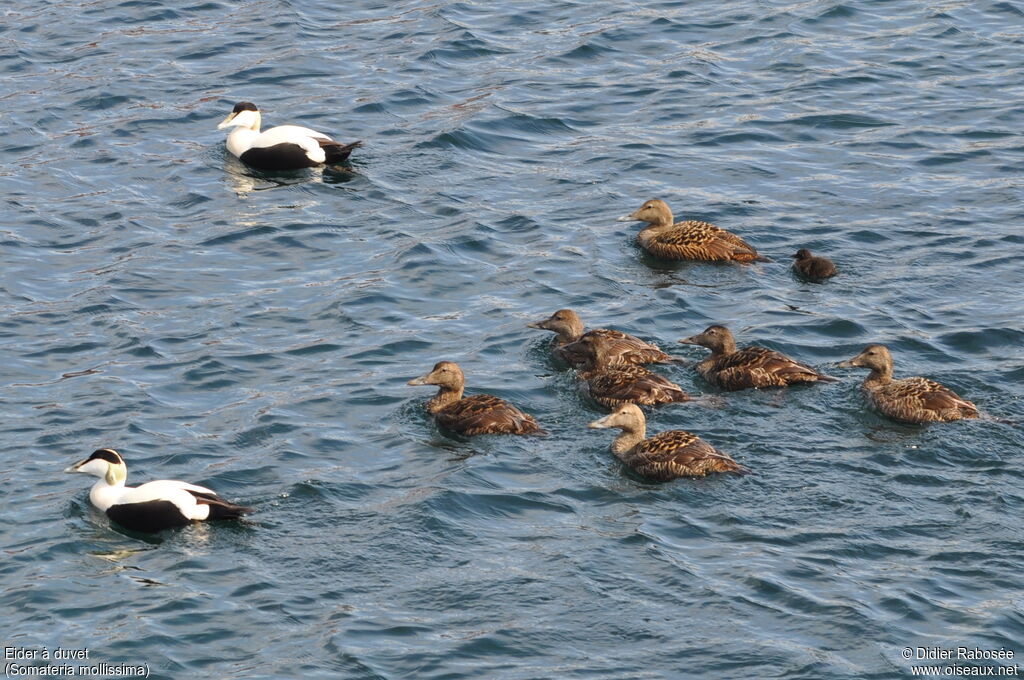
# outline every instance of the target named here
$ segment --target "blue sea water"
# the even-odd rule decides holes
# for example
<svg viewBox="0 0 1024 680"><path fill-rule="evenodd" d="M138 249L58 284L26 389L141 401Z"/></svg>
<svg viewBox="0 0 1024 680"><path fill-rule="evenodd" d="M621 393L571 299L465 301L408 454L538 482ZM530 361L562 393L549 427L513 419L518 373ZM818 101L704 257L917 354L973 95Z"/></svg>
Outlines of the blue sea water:
<svg viewBox="0 0 1024 680"><path fill-rule="evenodd" d="M1024 7L1018 2L815 0L800 2L371 1L106 2L9 0L0 11L0 192L0 347L3 359L0 434L0 646L24 649L89 649L91 663L148 664L152 678L602 678L905 678L913 672L904 648L1013 650L1014 660L961 662L961 666L1019 665L1024 654L1024 453L1024 390L1024 192ZM588 323L634 332L693 362L704 350L675 343L713 323L730 324L740 341L777 348L843 379L838 384L727 394L711 405L677 405L652 412L648 430L691 429L754 470L754 475L652 484L628 474L607 450L612 434L585 428L601 414L548 352L550 336L524 326L562 307L576 308ZM129 484L156 478L189 479L257 509L248 522L195 526L147 538L119 530L88 504L89 479L60 472L101 445L119 449L129 462ZM292 122L364 142L348 172L254 173L227 154L217 123L241 100L257 102L266 126ZM997 418L923 427L895 424L867 410L857 388L864 373L834 367L874 341L893 348L897 374L938 378ZM438 431L422 407L431 391L404 385L443 358L461 363L471 392L496 393L534 414L552 434L542 438L454 438ZM638 226L614 221L654 196L667 200L679 218L707 219L742 235L773 261L746 266L670 263L645 256L633 241ZM796 280L788 257L801 246L833 256L842 274L824 285ZM659 369L692 393L715 393L686 364Z"/></svg>

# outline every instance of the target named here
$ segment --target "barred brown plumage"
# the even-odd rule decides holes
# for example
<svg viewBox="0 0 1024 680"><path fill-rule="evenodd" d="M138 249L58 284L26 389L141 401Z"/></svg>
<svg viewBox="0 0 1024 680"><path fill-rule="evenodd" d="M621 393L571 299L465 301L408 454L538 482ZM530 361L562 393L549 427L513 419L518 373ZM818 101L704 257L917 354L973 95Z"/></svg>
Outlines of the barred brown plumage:
<svg viewBox="0 0 1024 680"><path fill-rule="evenodd" d="M461 368L455 362L444 361L436 363L431 372L421 377L409 381L407 385L438 385L439 391L427 404L427 410L434 415L439 426L464 435L493 434L544 434L543 430L534 418L502 399L486 394L463 397L465 379Z"/></svg>
<svg viewBox="0 0 1024 680"><path fill-rule="evenodd" d="M884 415L895 420L911 423L936 422L947 422L955 420L979 418L979 412L976 405L958 395L952 390L932 380L921 377L912 377L893 380L893 361L890 351L883 345L874 344L867 347L856 357L840 363L839 367L860 367L872 369L861 387L872 406Z"/></svg>
<svg viewBox="0 0 1024 680"><path fill-rule="evenodd" d="M577 368L585 362L582 356L566 351L566 346L579 340L585 336L590 337L604 345L606 361L610 364L627 364L638 365L671 361L671 357L655 345L646 342L634 336L615 330L599 328L584 332L584 324L576 312L570 309L562 309L553 313L547 320L529 323L527 327L549 330L556 333L555 352L569 364Z"/></svg>
<svg viewBox="0 0 1024 680"><path fill-rule="evenodd" d="M608 362L609 347L598 339L584 335L581 339L566 346L565 350L581 357L583 362L578 375L585 383L592 398L606 407L613 408L625 403L633 403L645 405L655 405L689 401L690 397L677 384L641 366Z"/></svg>
<svg viewBox="0 0 1024 680"><path fill-rule="evenodd" d="M624 404L611 414L589 424L590 428L617 428L623 430L610 447L612 452L624 463L641 475L656 481L666 481L682 477L702 477L713 472L730 472L745 474L750 471L732 459L729 455L719 451L696 435L683 430L669 430L646 439L646 420L642 411L634 404Z"/></svg>
<svg viewBox="0 0 1024 680"><path fill-rule="evenodd" d="M744 263L768 260L758 254L755 248L738 236L707 222L691 220L675 223L673 214L667 203L659 199L652 199L645 203L636 211L617 220L647 222L648 226L641 230L637 237L639 244L647 251L658 257L677 260L732 261Z"/></svg>
<svg viewBox="0 0 1024 680"><path fill-rule="evenodd" d="M754 345L737 350L734 336L725 326L712 325L700 334L679 340L680 343L699 345L712 350L711 356L697 364L696 370L708 382L722 389L730 391L751 388L792 385L800 383L835 382L835 378L826 375L777 351Z"/></svg>

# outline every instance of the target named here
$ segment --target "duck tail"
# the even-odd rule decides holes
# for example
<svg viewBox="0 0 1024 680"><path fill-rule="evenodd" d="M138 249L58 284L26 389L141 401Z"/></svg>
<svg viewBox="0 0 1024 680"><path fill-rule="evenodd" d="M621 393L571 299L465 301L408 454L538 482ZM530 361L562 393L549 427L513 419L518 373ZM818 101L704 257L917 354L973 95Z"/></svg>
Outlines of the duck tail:
<svg viewBox="0 0 1024 680"><path fill-rule="evenodd" d="M334 143L322 146L325 153L325 163L330 165L340 163L347 160L355 148L362 146L362 141L356 141L345 145Z"/></svg>
<svg viewBox="0 0 1024 680"><path fill-rule="evenodd" d="M253 508L248 507L235 504L219 499L201 498L203 499L197 499L199 503L205 504L209 506L209 519L213 520L232 519L239 519L244 515L253 512Z"/></svg>
<svg viewBox="0 0 1024 680"><path fill-rule="evenodd" d="M840 382L840 379L835 377L824 374L818 373L816 381L830 383Z"/></svg>

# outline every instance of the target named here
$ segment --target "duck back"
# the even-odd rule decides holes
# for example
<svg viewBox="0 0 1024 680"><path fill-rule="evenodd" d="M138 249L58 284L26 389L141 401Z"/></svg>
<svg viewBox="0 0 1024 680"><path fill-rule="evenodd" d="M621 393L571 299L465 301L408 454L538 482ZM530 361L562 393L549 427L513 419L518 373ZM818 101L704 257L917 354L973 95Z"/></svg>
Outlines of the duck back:
<svg viewBox="0 0 1024 680"><path fill-rule="evenodd" d="M503 399L490 395L473 395L454 402L435 413L437 423L445 428L464 435L491 434L531 434L543 432L536 420Z"/></svg>
<svg viewBox="0 0 1024 680"><path fill-rule="evenodd" d="M713 472L730 472L745 474L749 471L726 454L719 451L693 433L682 430L670 430L658 434L639 443L629 451L619 456L622 461L642 476L658 481L665 481L682 477L702 477Z"/></svg>

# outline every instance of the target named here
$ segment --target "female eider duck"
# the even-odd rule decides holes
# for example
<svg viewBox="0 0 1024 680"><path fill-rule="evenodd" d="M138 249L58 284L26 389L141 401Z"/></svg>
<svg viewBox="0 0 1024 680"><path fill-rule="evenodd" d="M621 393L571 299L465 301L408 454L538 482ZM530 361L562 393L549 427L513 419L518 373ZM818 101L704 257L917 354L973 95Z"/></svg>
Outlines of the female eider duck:
<svg viewBox="0 0 1024 680"><path fill-rule="evenodd" d="M135 487L126 487L127 468L119 452L109 448L103 448L95 451L87 458L65 469L67 473L79 472L93 475L101 478L90 490L90 499L93 505L118 524L128 529L143 532L154 532L206 520L237 519L252 509L221 500L211 489L174 480L157 480Z"/></svg>
<svg viewBox="0 0 1024 680"><path fill-rule="evenodd" d="M592 399L605 407L616 408L627 403L651 406L691 401L690 397L680 386L642 366L609 362L609 346L595 337L584 335L581 339L563 348L572 356L580 356L583 362L578 374L585 384Z"/></svg>
<svg viewBox="0 0 1024 680"><path fill-rule="evenodd" d="M962 398L950 389L934 381L921 377L912 377L893 380L893 362L891 354L887 347L878 344L868 346L858 356L837 365L841 367L860 367L872 369L861 387L872 406L884 415L894 420L910 423L939 422L978 418L979 412L975 404Z"/></svg>
<svg viewBox="0 0 1024 680"><path fill-rule="evenodd" d="M228 150L246 164L261 170L289 170L341 163L346 160L354 149L361 145L361 140L346 145L333 140L329 136L308 128L291 125L279 126L260 132L261 120L260 112L255 105L249 102L235 104L232 112L218 125L218 129L235 127L227 137L226 145Z"/></svg>
<svg viewBox="0 0 1024 680"><path fill-rule="evenodd" d="M625 404L609 415L590 423L587 427L599 429L617 428L623 431L611 444L611 451L624 463L642 476L657 481L666 481L682 477L702 477L713 472L730 472L745 474L750 471L732 459L729 455L717 450L694 434L683 430L673 430L662 432L650 438L646 438L646 422L643 412L634 404Z"/></svg>
<svg viewBox="0 0 1024 680"><path fill-rule="evenodd" d="M656 346L631 335L615 330L601 328L585 331L583 322L572 309L562 309L553 313L548 319L527 324L528 327L547 330L556 333L555 353L576 368L585 362L582 356L568 354L564 348L585 336L593 338L605 346L604 356L607 363L639 365L672 361L671 357Z"/></svg>
<svg viewBox="0 0 1024 680"><path fill-rule="evenodd" d="M421 377L410 380L407 384L412 386L435 385L441 389L427 404L427 408L441 427L463 435L496 434L543 434L544 432L535 419L504 400L491 395L481 394L463 397L465 378L461 369L455 362L444 361L436 363L431 372Z"/></svg>
<svg viewBox="0 0 1024 680"><path fill-rule="evenodd" d="M732 333L724 326L712 325L700 334L678 341L682 343L702 346L712 350L711 356L696 365L697 372L710 383L724 390L731 391L749 388L784 386L801 383L836 382L837 379L820 373L810 367L774 350L757 346L749 346L738 350Z"/></svg>
<svg viewBox="0 0 1024 680"><path fill-rule="evenodd" d="M800 249L794 255L794 260L793 269L796 273L812 282L818 282L836 275L838 271L833 262L829 259L825 257L817 256L812 255L810 251L806 249Z"/></svg>
<svg viewBox="0 0 1024 680"><path fill-rule="evenodd" d="M707 222L691 220L675 223L672 211L663 200L653 199L646 202L635 212L618 218L618 221L636 221L649 223L638 235L637 239L642 248L658 257L675 260L723 261L734 261L744 263L768 260L758 254L754 248L738 236Z"/></svg>

